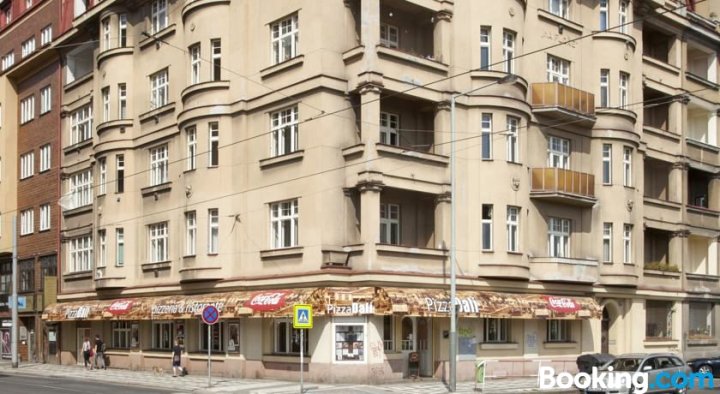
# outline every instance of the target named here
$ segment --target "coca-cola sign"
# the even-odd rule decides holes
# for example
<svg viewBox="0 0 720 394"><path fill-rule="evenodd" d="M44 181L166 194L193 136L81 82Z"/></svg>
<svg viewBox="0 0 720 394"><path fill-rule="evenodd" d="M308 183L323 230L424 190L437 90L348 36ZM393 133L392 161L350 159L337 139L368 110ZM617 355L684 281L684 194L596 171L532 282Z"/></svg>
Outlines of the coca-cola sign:
<svg viewBox="0 0 720 394"><path fill-rule="evenodd" d="M280 291L271 291L254 293L249 300L244 303L244 307L248 307L256 311L273 311L282 308L285 304L285 298L291 292L282 290Z"/></svg>
<svg viewBox="0 0 720 394"><path fill-rule="evenodd" d="M111 305L107 307L107 311L113 315L123 315L129 313L133 305L133 300L115 300Z"/></svg>
<svg viewBox="0 0 720 394"><path fill-rule="evenodd" d="M572 313L576 312L581 309L580 306L573 298L565 297L545 296L549 309L556 312L565 313Z"/></svg>

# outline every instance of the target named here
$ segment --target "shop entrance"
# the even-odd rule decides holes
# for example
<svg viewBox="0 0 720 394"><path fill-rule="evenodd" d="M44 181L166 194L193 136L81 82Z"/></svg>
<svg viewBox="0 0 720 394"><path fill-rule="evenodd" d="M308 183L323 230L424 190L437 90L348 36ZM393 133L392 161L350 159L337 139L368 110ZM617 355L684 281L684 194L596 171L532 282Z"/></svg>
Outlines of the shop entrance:
<svg viewBox="0 0 720 394"><path fill-rule="evenodd" d="M421 376L433 376L432 343L432 331L430 319L425 317L413 317L405 316L401 322L401 330L402 334L401 349L409 359L410 353L417 353L419 359L418 374Z"/></svg>
<svg viewBox="0 0 720 394"><path fill-rule="evenodd" d="M77 328L77 355L76 357L77 363L81 365L84 364L84 360L83 355L82 348L85 337L89 338L92 345L94 342L90 335L90 328Z"/></svg>

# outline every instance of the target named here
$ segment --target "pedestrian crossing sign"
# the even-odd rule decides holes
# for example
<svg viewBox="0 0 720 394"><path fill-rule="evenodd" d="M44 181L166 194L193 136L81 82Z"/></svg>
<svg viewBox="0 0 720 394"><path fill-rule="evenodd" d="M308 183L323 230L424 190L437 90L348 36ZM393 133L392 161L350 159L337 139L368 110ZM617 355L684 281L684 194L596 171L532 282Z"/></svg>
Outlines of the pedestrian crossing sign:
<svg viewBox="0 0 720 394"><path fill-rule="evenodd" d="M312 329L313 325L312 306L308 304L295 304L293 307L293 328L298 329Z"/></svg>

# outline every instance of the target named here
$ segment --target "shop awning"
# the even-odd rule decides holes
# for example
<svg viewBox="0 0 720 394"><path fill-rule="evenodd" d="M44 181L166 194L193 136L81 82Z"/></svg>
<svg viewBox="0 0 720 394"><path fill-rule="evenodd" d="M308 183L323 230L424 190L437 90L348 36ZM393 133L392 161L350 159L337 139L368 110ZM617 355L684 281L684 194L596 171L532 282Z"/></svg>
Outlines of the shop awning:
<svg viewBox="0 0 720 394"><path fill-rule="evenodd" d="M161 320L197 318L205 305L215 305L221 313L221 318L252 317L292 317L292 305L300 303L312 305L315 314L319 316L352 316L397 314L413 316L448 317L450 310L449 291L444 289L427 289L360 287L326 287L320 288L225 292L191 295L181 295L67 302L51 305L44 310L43 319L49 321L120 320ZM457 292L458 317L515 318L528 319L543 318L566 319L601 318L601 308L592 298L584 297L550 296L535 294L502 293L464 290Z"/></svg>

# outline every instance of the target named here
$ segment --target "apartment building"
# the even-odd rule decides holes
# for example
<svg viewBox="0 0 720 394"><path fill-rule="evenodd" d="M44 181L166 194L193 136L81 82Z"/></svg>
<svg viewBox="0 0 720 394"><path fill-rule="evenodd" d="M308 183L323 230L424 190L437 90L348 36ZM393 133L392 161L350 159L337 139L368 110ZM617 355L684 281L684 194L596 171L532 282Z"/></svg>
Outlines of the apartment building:
<svg viewBox="0 0 720 394"><path fill-rule="evenodd" d="M311 381L388 382L409 376L409 358L417 356L420 376L447 377L451 203L457 206L459 379L471 379L477 359L490 360L489 375L531 375L543 361L572 372L578 353L675 351L690 356L713 352L718 342L718 237L720 233L717 54L719 6L711 2L508 0L492 6L470 0L224 1L77 1L61 10L72 30L54 43L62 56L62 258L60 303L46 308L43 318L57 325L61 363L78 363L82 337L98 334L107 339L110 364L127 369L167 365L173 339L184 344L183 364L191 371L204 371L208 347L214 354L213 371L227 376L295 378L301 346L306 352ZM316 324L302 340L289 319L294 302L313 304ZM451 195L450 151L453 95L456 99L456 196ZM212 326L210 343L197 313L208 303L221 309L221 323Z"/></svg>

